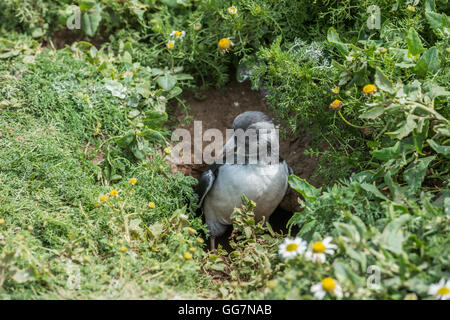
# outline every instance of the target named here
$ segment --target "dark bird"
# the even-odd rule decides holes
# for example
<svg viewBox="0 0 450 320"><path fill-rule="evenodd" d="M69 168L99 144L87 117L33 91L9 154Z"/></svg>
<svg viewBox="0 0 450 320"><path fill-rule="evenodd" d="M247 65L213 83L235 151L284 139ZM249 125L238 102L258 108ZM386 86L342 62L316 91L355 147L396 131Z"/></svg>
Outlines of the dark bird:
<svg viewBox="0 0 450 320"><path fill-rule="evenodd" d="M205 170L199 180L197 191L199 198L199 206L205 216L206 223L211 235L210 242L211 250L215 249L215 238L223 234L226 230L227 226L232 224L230 217L236 207L240 207L242 194L246 195L248 199L253 200L256 204L255 211L255 220L260 221L264 216L266 222L285 196L288 188L288 178L293 172L286 162L278 156L278 136L271 118L262 112L256 111L248 111L237 116L234 120L232 126L234 133L223 148L220 163L214 163ZM260 149L266 147L269 155L276 155L276 161L273 161L273 157L261 157ZM239 143L238 132L245 133L244 141ZM252 140L250 133L256 134L256 139ZM242 161L238 162L240 156Z"/></svg>

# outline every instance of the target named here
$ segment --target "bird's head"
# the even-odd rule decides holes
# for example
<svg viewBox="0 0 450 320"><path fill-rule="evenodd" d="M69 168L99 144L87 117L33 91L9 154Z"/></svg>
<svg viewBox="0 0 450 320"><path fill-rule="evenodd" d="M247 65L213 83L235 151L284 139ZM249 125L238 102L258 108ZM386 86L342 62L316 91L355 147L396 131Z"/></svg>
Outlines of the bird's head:
<svg viewBox="0 0 450 320"><path fill-rule="evenodd" d="M234 131L233 135L229 138L223 149L223 153L228 155L227 160L232 158L236 159L236 156L242 156L246 162L251 158L258 162L262 161L260 156L262 151L267 150L268 154L278 155L278 133L270 117L264 113L259 111L248 111L237 115L233 122L232 127ZM268 162L273 162L273 158L271 156ZM233 158L229 156L233 154Z"/></svg>

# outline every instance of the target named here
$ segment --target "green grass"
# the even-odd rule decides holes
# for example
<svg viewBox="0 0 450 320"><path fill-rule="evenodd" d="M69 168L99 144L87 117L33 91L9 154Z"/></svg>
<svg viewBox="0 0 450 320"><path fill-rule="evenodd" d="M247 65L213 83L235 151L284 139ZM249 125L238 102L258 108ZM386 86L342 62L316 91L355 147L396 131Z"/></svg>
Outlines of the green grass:
<svg viewBox="0 0 450 320"><path fill-rule="evenodd" d="M152 154L152 160L140 162L134 161L125 150L118 149L111 153L123 162L126 173L123 178L111 184L102 177L108 138L123 130L126 114L119 102L104 89L98 73L88 65L75 60L65 52L45 51L33 65L24 66L14 60L1 71L3 86L1 99L5 104L0 110L0 164L0 216L5 222L1 225L2 257L0 283L4 282L1 293L3 298L23 299L34 298L170 298L174 295L200 296L209 294L210 282L205 274L199 272L199 259L187 261L182 255L192 246L201 258L203 250L196 237L185 230L186 225L178 216L183 213L192 216L187 224L198 230L204 229L199 218L192 217L196 200L192 187L196 180L178 173L171 175L169 166L155 150ZM120 191L119 197L97 208L100 194L108 194L114 187ZM80 278L79 288L68 292L67 281ZM19 280L17 270L30 270L30 277ZM89 91L90 104L76 96ZM97 121L102 124L101 135L93 135ZM161 237L151 241L147 226ZM132 176L138 179L134 187L127 182ZM23 68L20 75L13 75L15 67ZM193 289L199 285L204 285L204 290L197 293ZM155 203L155 209L147 207L150 201ZM6 259L9 252L14 254L12 260ZM14 99L16 106L8 104Z"/></svg>

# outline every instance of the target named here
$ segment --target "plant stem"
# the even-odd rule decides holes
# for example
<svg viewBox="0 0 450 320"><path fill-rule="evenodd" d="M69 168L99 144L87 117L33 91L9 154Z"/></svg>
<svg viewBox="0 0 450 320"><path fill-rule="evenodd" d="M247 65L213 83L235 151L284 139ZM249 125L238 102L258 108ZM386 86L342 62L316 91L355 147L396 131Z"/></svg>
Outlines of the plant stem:
<svg viewBox="0 0 450 320"><path fill-rule="evenodd" d="M345 119L340 110L338 110L338 113L344 122L349 125L355 128L361 129L366 127L361 126L358 126L351 123Z"/></svg>

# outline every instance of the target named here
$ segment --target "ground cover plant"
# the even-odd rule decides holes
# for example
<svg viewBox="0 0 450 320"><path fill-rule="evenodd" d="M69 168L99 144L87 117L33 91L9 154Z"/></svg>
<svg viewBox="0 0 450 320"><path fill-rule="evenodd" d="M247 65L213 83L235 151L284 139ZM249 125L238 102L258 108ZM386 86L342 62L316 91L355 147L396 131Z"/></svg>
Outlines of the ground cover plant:
<svg viewBox="0 0 450 320"><path fill-rule="evenodd" d="M149 298L306 299L450 299L450 241L449 234L450 202L449 19L448 1L323 0L307 1L239 0L234 1L144 0L16 1L5 0L0 3L0 298L5 299ZM253 209L256 204L242 196L242 208L236 208L229 250L207 251L205 242L209 234L197 210L196 179L173 171L165 158L171 151L167 104L184 103L181 92L192 88L200 100L205 88L226 86L229 80L248 81L264 94L285 134L298 134L307 127L314 137L307 155L317 158L319 185L292 174L289 186L298 192L300 211L294 213L287 226L290 234L274 232L270 225L254 221Z"/></svg>

